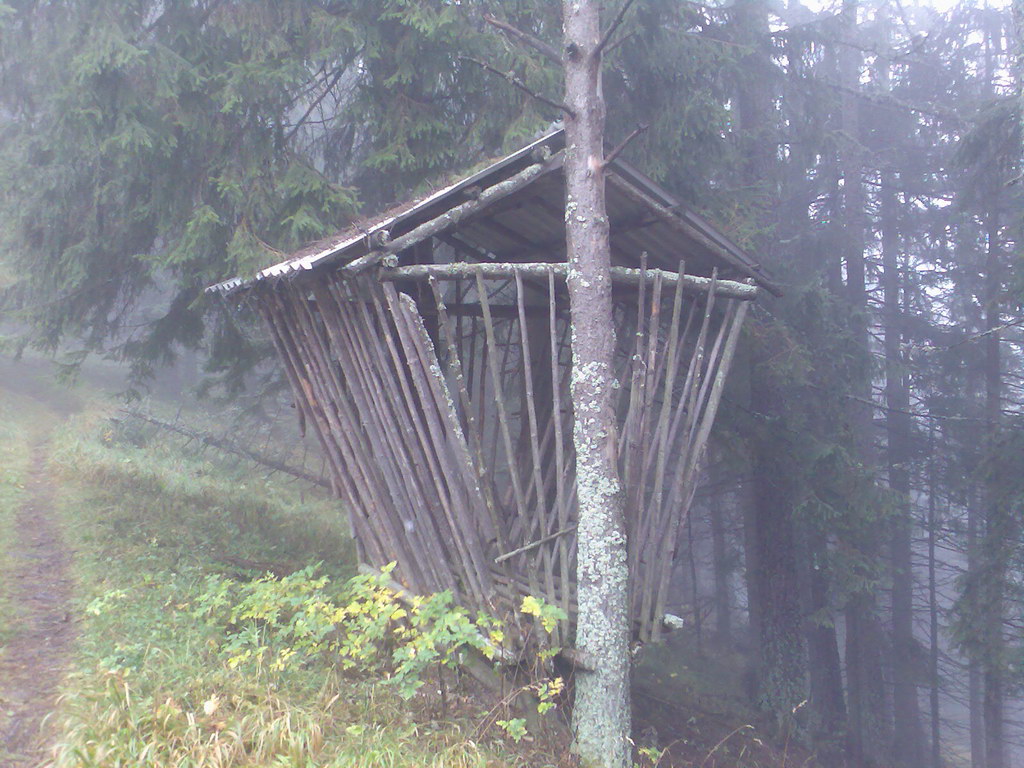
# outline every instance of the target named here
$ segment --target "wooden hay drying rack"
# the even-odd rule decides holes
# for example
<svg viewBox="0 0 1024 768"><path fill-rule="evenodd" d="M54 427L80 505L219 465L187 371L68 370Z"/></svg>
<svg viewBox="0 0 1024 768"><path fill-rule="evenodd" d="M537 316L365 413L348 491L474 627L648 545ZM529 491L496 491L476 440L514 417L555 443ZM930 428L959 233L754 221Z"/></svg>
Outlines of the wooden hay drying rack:
<svg viewBox="0 0 1024 768"><path fill-rule="evenodd" d="M522 233L558 205L559 132L373 227L368 233L275 266L253 281L231 281L212 288L223 295L250 298L268 325L306 424L312 425L327 458L336 492L344 501L362 559L374 567L397 561L396 579L420 595L448 589L464 604L506 614L528 593L561 606L569 618L558 630L558 643L569 645L575 608L575 485L570 388L571 358L566 264L553 247L548 261L535 258L558 229L550 220L546 236L532 239ZM617 229L635 238L669 232L696 254L705 274L688 274L683 261L671 268L649 266L646 252L613 267L612 276L617 330L619 465L626 500L634 630L642 640L658 639L668 602L677 538L697 485L700 463L756 282L770 286L740 254L705 224L668 209L628 168L608 180L633 223L642 212L650 223ZM620 255L638 241L616 240L616 218L612 219L613 247ZM503 257L512 243L519 258ZM741 279L722 279L722 269Z"/></svg>

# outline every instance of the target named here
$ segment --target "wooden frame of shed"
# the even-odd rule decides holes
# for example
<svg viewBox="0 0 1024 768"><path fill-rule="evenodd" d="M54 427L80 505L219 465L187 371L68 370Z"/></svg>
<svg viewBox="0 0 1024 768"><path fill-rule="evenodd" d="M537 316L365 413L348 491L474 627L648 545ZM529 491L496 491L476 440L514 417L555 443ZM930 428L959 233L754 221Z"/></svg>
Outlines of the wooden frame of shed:
<svg viewBox="0 0 1024 768"><path fill-rule="evenodd" d="M312 426L327 456L336 493L344 500L362 560L377 567L396 561L395 577L413 592L425 594L448 589L463 603L502 613L530 593L562 607L572 623L575 612L575 485L572 434L570 325L566 277L563 132L558 131L417 202L306 250L248 280L234 279L208 289L231 300L252 299L269 328L305 421ZM618 368L618 461L626 495L632 614L636 634L646 641L661 633L679 528L691 506L701 460L747 309L761 287L775 290L765 275L727 239L620 159L607 172ZM571 627L561 626L559 642L571 640Z"/></svg>

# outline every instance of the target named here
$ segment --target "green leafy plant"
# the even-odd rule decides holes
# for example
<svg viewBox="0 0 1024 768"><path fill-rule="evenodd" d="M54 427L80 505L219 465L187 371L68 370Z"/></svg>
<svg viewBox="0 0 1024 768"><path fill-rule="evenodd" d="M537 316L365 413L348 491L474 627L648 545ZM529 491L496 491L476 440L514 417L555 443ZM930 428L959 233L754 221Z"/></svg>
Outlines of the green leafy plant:
<svg viewBox="0 0 1024 768"><path fill-rule="evenodd" d="M638 748L638 752L642 759L643 760L653 766L659 765L662 758L668 750L648 746Z"/></svg>
<svg viewBox="0 0 1024 768"><path fill-rule="evenodd" d="M459 663L462 652L472 648L492 660L504 635L498 620L483 613L473 618L467 610L455 604L448 590L427 597L409 596L395 588L391 579L394 563L376 573L360 574L339 587L313 565L280 579L271 575L246 583L216 575L208 578L205 590L197 601L196 615L227 628L221 650L232 668L248 661L278 670L324 654L335 659L343 670L381 675L407 699L423 685L425 672L435 664L451 668Z"/></svg>
<svg viewBox="0 0 1024 768"><path fill-rule="evenodd" d="M528 733L526 722L525 718L514 718L506 720L497 720L496 724L511 738L518 744Z"/></svg>

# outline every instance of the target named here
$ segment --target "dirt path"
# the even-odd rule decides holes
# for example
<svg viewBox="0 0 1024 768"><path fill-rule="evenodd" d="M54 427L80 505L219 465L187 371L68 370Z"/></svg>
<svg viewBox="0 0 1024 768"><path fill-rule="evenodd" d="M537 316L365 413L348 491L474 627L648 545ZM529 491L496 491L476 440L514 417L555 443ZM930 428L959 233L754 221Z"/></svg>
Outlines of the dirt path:
<svg viewBox="0 0 1024 768"><path fill-rule="evenodd" d="M54 707L58 689L64 675L74 636L74 627L68 608L71 586L69 570L70 554L64 546L53 505L53 488L47 473L48 446L45 438L37 438L32 445L31 468L26 484L27 497L15 517L15 540L11 549L12 574L8 593L16 615L13 637L0 655L0 764L5 768L36 766L44 760L39 728L43 719Z"/></svg>

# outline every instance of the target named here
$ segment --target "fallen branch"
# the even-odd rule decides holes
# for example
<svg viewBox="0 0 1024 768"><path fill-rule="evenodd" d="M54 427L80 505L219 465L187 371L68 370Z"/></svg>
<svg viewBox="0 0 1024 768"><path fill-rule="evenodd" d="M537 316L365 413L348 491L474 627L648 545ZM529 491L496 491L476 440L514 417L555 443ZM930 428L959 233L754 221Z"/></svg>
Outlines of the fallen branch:
<svg viewBox="0 0 1024 768"><path fill-rule="evenodd" d="M328 489L332 489L331 484L325 479L243 447L226 438L221 438L180 425L163 421L141 411L125 409L121 411L128 416L200 442L205 445L236 455L272 469L295 477Z"/></svg>
<svg viewBox="0 0 1024 768"><path fill-rule="evenodd" d="M494 559L495 564L499 564L519 554L532 550L561 536L576 530L576 525L568 527L535 541L499 556Z"/></svg>
<svg viewBox="0 0 1024 768"><path fill-rule="evenodd" d="M263 574L270 573L279 578L283 578L297 571L301 568L292 564L268 561L259 561L237 557L225 554L211 556L213 560L239 569L258 572Z"/></svg>

